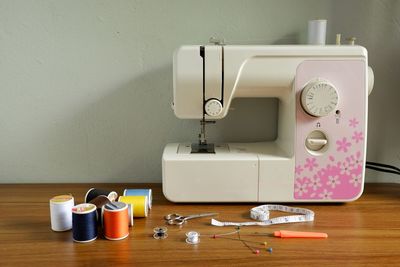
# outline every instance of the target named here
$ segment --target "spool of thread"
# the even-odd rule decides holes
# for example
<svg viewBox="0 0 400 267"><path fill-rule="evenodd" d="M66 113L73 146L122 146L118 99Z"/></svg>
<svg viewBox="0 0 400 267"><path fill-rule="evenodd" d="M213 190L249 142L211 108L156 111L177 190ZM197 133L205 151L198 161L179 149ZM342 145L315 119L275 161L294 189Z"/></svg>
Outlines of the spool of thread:
<svg viewBox="0 0 400 267"><path fill-rule="evenodd" d="M200 235L199 233L194 231L191 231L186 233L186 243L194 245L200 243Z"/></svg>
<svg viewBox="0 0 400 267"><path fill-rule="evenodd" d="M157 227L153 229L154 234L153 235L154 238L157 239L164 239L168 237L167 231L168 231L167 227Z"/></svg>
<svg viewBox="0 0 400 267"><path fill-rule="evenodd" d="M110 201L116 201L117 197L118 199L118 194L114 191L100 189L92 188L88 190L85 196L85 203L89 203L92 200L98 196L102 195L107 197Z"/></svg>
<svg viewBox="0 0 400 267"><path fill-rule="evenodd" d="M310 20L308 23L308 44L313 45L325 45L326 39L326 34L327 20L319 19L317 20Z"/></svg>
<svg viewBox="0 0 400 267"><path fill-rule="evenodd" d="M129 236L129 225L128 210L128 206L126 203L118 202L113 202L105 205L102 210L103 214L103 230L105 238L112 240L120 240L125 238Z"/></svg>
<svg viewBox="0 0 400 267"><path fill-rule="evenodd" d="M89 202L90 203L94 204L97 208L97 212L100 216L98 216L98 223L102 225L102 207L112 202L106 196L102 195L101 195L99 196ZM132 226L134 225L133 212L133 205L129 204L128 207L128 211L129 225Z"/></svg>
<svg viewBox="0 0 400 267"><path fill-rule="evenodd" d="M132 204L128 204L128 213L129 225L132 226L134 225L134 221L133 214L134 211L133 206Z"/></svg>
<svg viewBox="0 0 400 267"><path fill-rule="evenodd" d="M97 210L97 214L100 215L102 214L102 207L107 204L111 202L108 197L107 197L103 195L100 195L90 201L89 203L94 204L96 206ZM97 220L100 225L102 222L102 216L98 216L98 218Z"/></svg>
<svg viewBox="0 0 400 267"><path fill-rule="evenodd" d="M147 196L148 200L148 208L151 209L152 207L152 189L125 189L123 193L123 196Z"/></svg>
<svg viewBox="0 0 400 267"><path fill-rule="evenodd" d="M133 217L147 217L148 215L148 201L147 196L120 196L118 199L118 201L123 202L127 204L132 204L133 206Z"/></svg>
<svg viewBox="0 0 400 267"><path fill-rule="evenodd" d="M53 197L50 201L50 209L51 229L54 231L66 231L72 229L72 214L71 210L74 205L74 199L72 195L61 195Z"/></svg>
<svg viewBox="0 0 400 267"><path fill-rule="evenodd" d="M93 241L97 238L97 216L96 205L89 203L83 203L85 204L80 204L72 208L73 236L73 241L81 243L85 243Z"/></svg>

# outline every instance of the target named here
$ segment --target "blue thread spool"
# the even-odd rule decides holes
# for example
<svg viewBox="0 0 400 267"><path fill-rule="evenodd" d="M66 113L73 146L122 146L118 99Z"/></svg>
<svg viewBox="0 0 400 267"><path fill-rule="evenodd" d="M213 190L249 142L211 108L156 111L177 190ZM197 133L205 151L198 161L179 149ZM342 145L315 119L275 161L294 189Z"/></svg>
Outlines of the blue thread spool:
<svg viewBox="0 0 400 267"><path fill-rule="evenodd" d="M75 242L84 243L94 241L97 237L97 214L96 207L94 204L87 203L83 204L80 204L72 208L72 223L73 239Z"/></svg>
<svg viewBox="0 0 400 267"><path fill-rule="evenodd" d="M148 208L151 209L152 207L152 189L125 189L123 193L123 196L147 196L148 202Z"/></svg>

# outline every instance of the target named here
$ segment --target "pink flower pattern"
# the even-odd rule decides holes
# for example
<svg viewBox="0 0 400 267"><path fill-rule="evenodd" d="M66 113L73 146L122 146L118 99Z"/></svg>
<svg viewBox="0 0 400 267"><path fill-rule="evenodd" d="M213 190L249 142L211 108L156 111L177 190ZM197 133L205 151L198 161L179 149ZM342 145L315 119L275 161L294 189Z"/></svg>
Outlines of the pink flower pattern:
<svg viewBox="0 0 400 267"><path fill-rule="evenodd" d="M357 127L357 126L359 123L356 118L352 118L354 119L350 119L349 122L349 126L354 128Z"/></svg>
<svg viewBox="0 0 400 267"><path fill-rule="evenodd" d="M296 193L300 196L308 192L307 185L308 187L307 181L307 177L305 177L301 179L296 179L295 188L295 193Z"/></svg>
<svg viewBox="0 0 400 267"><path fill-rule="evenodd" d="M351 167L349 162L348 162L345 161L340 163L340 174L343 175L350 175L351 171Z"/></svg>
<svg viewBox="0 0 400 267"><path fill-rule="evenodd" d="M332 188L334 188L341 183L339 179L339 176L337 175L333 176L328 176L328 180L327 185L328 185Z"/></svg>
<svg viewBox="0 0 400 267"><path fill-rule="evenodd" d="M358 151L354 154L356 155L352 155L348 157L346 157L346 161L350 163L348 164L353 167L356 166L357 166L361 167L362 161L361 157L361 153L362 152Z"/></svg>
<svg viewBox="0 0 400 267"><path fill-rule="evenodd" d="M355 131L352 137L353 140L357 143L358 143L363 140L364 140L363 134L364 133Z"/></svg>
<svg viewBox="0 0 400 267"><path fill-rule="evenodd" d="M333 193L334 192L331 192L326 189L324 189L323 192L321 192L318 196L323 199L331 199L331 197Z"/></svg>
<svg viewBox="0 0 400 267"><path fill-rule="evenodd" d="M314 175L314 177L310 179L309 187L311 187L314 191L318 189L318 188L322 186L321 181L320 183L321 179L316 175Z"/></svg>
<svg viewBox="0 0 400 267"><path fill-rule="evenodd" d="M352 178L349 181L349 183L353 184L354 187L358 187L361 183L361 177L357 174L352 174Z"/></svg>
<svg viewBox="0 0 400 267"><path fill-rule="evenodd" d="M308 158L307 157L306 162L304 166L304 168L308 169L309 171L313 171L314 168L318 167L318 163L317 165L316 160L315 158Z"/></svg>
<svg viewBox="0 0 400 267"><path fill-rule="evenodd" d="M351 145L351 143L347 141L347 138L345 137L343 137L342 140L338 140L336 141L337 147L337 152L342 151L346 153Z"/></svg>
<svg viewBox="0 0 400 267"><path fill-rule="evenodd" d="M297 175L301 175L302 171L304 170L301 165L299 165L295 167L295 172Z"/></svg>
<svg viewBox="0 0 400 267"><path fill-rule="evenodd" d="M294 188L294 195L295 199L349 199L358 195L363 181L363 171L364 165L363 147L365 140L364 133L361 131L349 129L346 136L342 136L332 142L336 145L336 152L326 156L322 162L320 156L309 156L302 162L297 162L295 169L296 176ZM349 120L349 128L355 128L359 125L359 121L355 118Z"/></svg>

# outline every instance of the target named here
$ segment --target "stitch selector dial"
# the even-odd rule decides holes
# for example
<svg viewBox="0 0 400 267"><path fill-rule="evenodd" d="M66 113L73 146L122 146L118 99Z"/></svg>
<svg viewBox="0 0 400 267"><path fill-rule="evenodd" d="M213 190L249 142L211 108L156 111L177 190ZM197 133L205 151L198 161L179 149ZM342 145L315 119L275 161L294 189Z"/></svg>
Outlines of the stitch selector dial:
<svg viewBox="0 0 400 267"><path fill-rule="evenodd" d="M339 98L338 93L335 87L330 82L322 80L317 80L308 83L304 88L301 94L301 103L304 110L309 114L316 117L321 117L326 116L334 110L336 109L338 102Z"/></svg>

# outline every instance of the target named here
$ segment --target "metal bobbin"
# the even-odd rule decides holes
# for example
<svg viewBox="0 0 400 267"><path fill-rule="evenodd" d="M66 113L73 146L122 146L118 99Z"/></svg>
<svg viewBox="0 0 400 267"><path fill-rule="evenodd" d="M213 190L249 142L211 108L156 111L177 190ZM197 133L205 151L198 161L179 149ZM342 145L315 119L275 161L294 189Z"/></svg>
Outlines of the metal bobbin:
<svg viewBox="0 0 400 267"><path fill-rule="evenodd" d="M167 227L155 227L153 230L154 234L153 235L154 239L164 239L168 237L167 231L168 231Z"/></svg>
<svg viewBox="0 0 400 267"><path fill-rule="evenodd" d="M191 231L186 233L186 243L194 245L200 243L200 235L199 233L194 231Z"/></svg>

